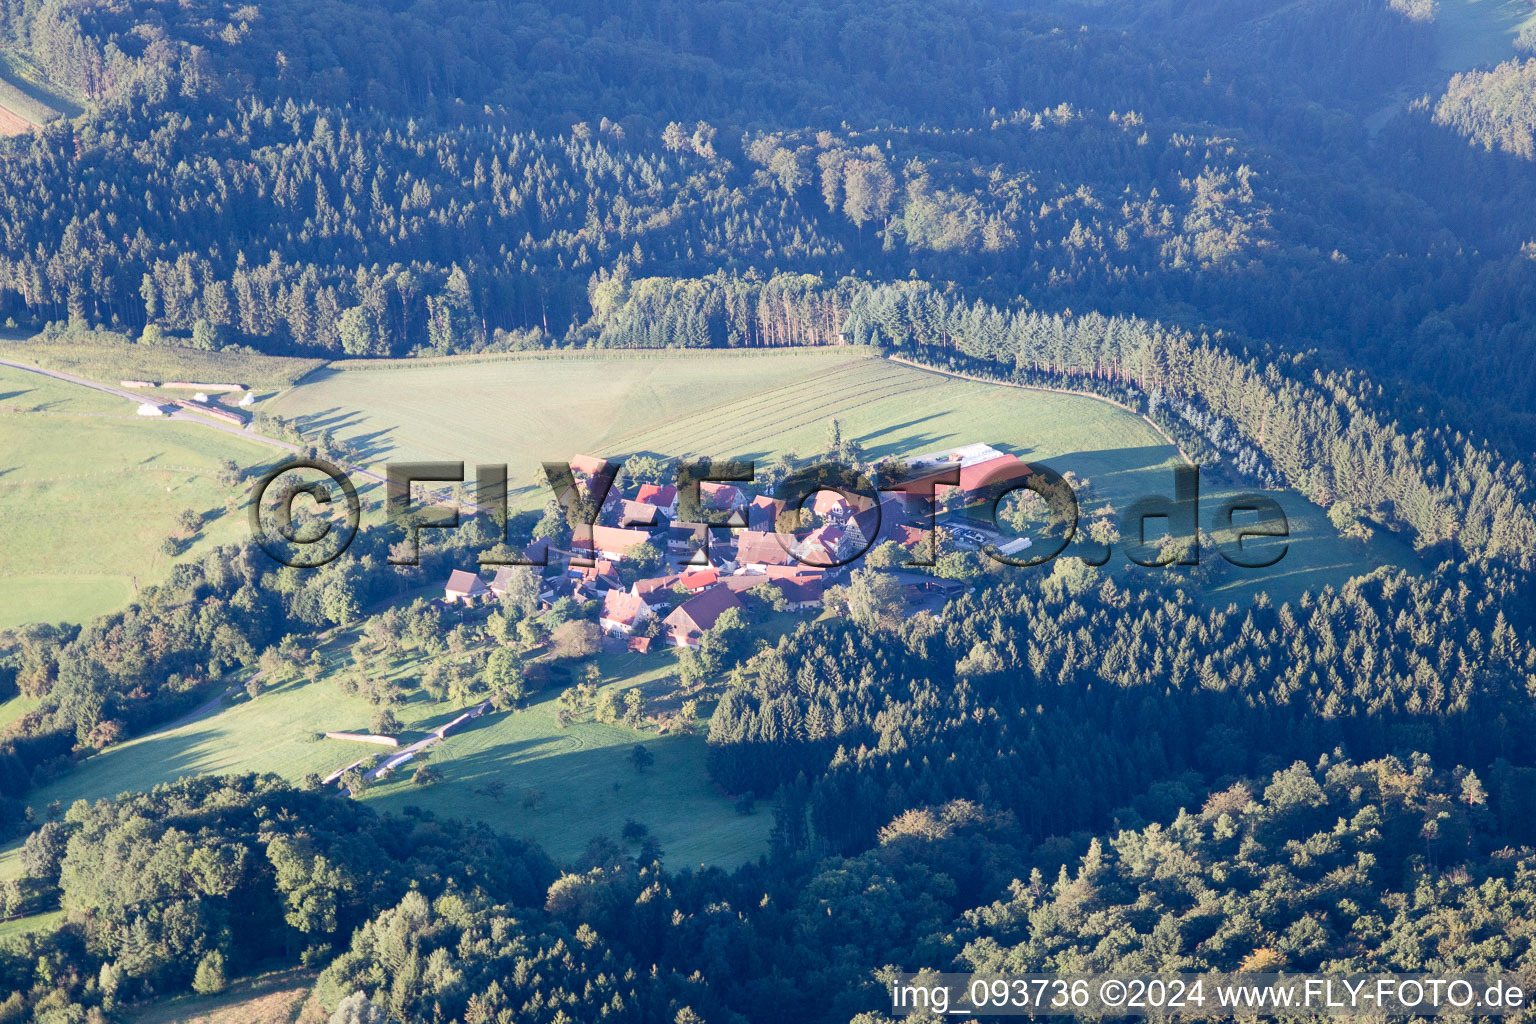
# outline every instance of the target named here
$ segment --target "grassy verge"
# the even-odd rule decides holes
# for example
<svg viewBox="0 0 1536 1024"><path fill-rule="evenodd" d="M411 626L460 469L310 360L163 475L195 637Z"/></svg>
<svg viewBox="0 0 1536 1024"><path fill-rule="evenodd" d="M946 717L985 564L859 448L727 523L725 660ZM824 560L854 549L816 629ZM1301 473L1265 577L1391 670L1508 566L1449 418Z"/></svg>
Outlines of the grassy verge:
<svg viewBox="0 0 1536 1024"><path fill-rule="evenodd" d="M85 111L80 99L55 86L25 55L12 50L0 57L0 69L3 73L8 91L15 94L18 102L27 105L27 110L11 108L41 124L61 116L76 117Z"/></svg>
<svg viewBox="0 0 1536 1024"><path fill-rule="evenodd" d="M36 708L39 702L37 699L23 696L17 696L7 701L0 703L0 731L3 731L5 727Z"/></svg>
<svg viewBox="0 0 1536 1024"><path fill-rule="evenodd" d="M47 342L39 340L0 340L0 358L27 362L49 369L66 372L114 385L124 378L157 382L173 380L244 383L255 389L272 391L290 386L323 365L325 360L231 352L214 352L177 346L153 346L107 339L97 340L88 337L77 342Z"/></svg>

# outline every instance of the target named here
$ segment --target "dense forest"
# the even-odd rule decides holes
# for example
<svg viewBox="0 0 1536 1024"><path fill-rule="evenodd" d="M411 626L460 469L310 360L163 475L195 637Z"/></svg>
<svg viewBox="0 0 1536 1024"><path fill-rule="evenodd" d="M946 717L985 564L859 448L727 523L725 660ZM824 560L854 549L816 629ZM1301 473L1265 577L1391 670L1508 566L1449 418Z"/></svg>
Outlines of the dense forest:
<svg viewBox="0 0 1536 1024"><path fill-rule="evenodd" d="M1055 310L1105 309L1266 343L1393 380L1410 402L1448 410L1522 459L1536 388L1526 344L1533 272L1521 215L1533 198L1523 159L1483 151L1492 132L1518 151L1520 85L1505 72L1459 78L1439 105L1410 104L1373 139L1361 124L1389 80L1423 67L1431 50L1422 5L1337 0L1265 10L1220 3L1028 13L1005 5L889 4L877 17L850 4L680 2L643 14L624 4L445 6L134 4L7 3L0 30L36 67L93 104L85 117L9 143L5 156L0 312L22 322L106 323L210 347L241 343L270 351L389 354L557 344L592 314L591 292L602 275L696 276L723 269L954 282L970 299Z"/></svg>
<svg viewBox="0 0 1536 1024"><path fill-rule="evenodd" d="M320 680L317 636L339 625L360 631L342 684L387 715L402 693L367 669L398 650L543 643L594 609L517 597L472 628L421 602L368 612L411 585L387 563L395 535L364 530L346 556L315 573L278 567L249 544L219 549L93 623L0 631L0 699L24 694L36 707L0 731L0 835L21 842L22 879L0 885L0 918L62 908L57 929L0 942L0 1023L107 1024L145 998L221 991L239 975L285 963L316 970L315 999L335 1024L886 1022L883 982L895 970L1536 970L1536 758L1525 739L1536 725L1536 498L1528 467L1536 451L1535 59L1438 76L1435 0L1070 0L537 2L0 0L0 47L84 109L0 145L0 320L82 345L112 329L141 343L345 358L554 349L869 345L924 366L1105 396L1149 418L1205 464L1258 487L1295 487L1341 530L1394 530L1423 555L1421 575L1387 568L1291 602L1208 600L1221 564L1162 571L1134 591L1072 557L1030 574L966 569L968 592L933 614L908 615L878 572L856 571L827 595L833 615L768 640L715 629L679 669L709 684L708 780L743 811L773 815L769 854L736 870L674 868L658 845L599 836L567 863L484 828L417 814L383 818L333 788L255 776L196 779L70 808L30 806L29 794L89 755L179 716L239 678ZM416 682L431 697L510 708L559 681L512 658L467 654ZM479 517L423 546L424 571L440 575L496 529ZM519 535L564 535L567 514L558 505L516 523ZM336 442L266 419L261 428L339 458Z"/></svg>

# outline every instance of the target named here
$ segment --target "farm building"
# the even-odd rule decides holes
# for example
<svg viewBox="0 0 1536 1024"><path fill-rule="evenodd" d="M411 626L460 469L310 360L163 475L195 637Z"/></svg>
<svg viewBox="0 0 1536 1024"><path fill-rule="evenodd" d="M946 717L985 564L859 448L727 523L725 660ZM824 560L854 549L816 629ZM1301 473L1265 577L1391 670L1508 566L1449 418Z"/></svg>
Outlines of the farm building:
<svg viewBox="0 0 1536 1024"><path fill-rule="evenodd" d="M241 392L248 390L246 385L235 383L208 383L173 381L158 385L164 389L188 390L208 393Z"/></svg>
<svg viewBox="0 0 1536 1024"><path fill-rule="evenodd" d="M820 606L822 601L824 571L817 569L806 569L803 575L795 575L785 572L774 575L759 573L739 573L721 578L721 586L740 596L761 586L775 587L785 598L791 611Z"/></svg>
<svg viewBox="0 0 1536 1024"><path fill-rule="evenodd" d="M606 633L628 635L647 620L653 617L654 613L649 605L641 598L625 592L616 590L607 592L604 597L598 624Z"/></svg>
<svg viewBox="0 0 1536 1024"><path fill-rule="evenodd" d="M977 443L922 456L909 461L909 475L906 481L908 488L934 481L959 469L959 490L968 495L976 495L985 488L1005 486L1019 481L1032 473L1026 462L984 443Z"/></svg>
<svg viewBox="0 0 1536 1024"><path fill-rule="evenodd" d="M462 570L453 570L445 587L445 602L450 603L476 604L485 599L490 592L484 581L478 574Z"/></svg>
<svg viewBox="0 0 1536 1024"><path fill-rule="evenodd" d="M727 587L714 587L692 598L674 610L663 620L668 629L667 642L673 646L698 647L704 632L712 628L724 612L733 608L740 610L744 607L739 598Z"/></svg>
<svg viewBox="0 0 1536 1024"><path fill-rule="evenodd" d="M888 573L910 596L919 597L929 594L941 595L946 598L958 597L966 591L966 585L963 581L953 580L905 570L893 570Z"/></svg>

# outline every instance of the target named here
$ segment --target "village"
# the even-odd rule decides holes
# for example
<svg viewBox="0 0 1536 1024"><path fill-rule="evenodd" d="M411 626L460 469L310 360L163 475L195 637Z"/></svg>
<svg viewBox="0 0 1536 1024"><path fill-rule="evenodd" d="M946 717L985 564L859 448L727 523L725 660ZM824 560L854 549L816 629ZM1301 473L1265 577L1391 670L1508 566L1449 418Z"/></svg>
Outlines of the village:
<svg viewBox="0 0 1536 1024"><path fill-rule="evenodd" d="M546 608L567 597L580 606L597 605L597 622L610 649L646 653L655 645L694 649L729 609L744 610L743 596L753 592L781 611L821 610L828 588L844 583L869 552L892 541L909 556L931 562L929 516L944 524L959 547L973 550L993 542L1003 554L1014 555L1031 546L1028 537L1006 538L958 512L979 500L985 488L1014 487L1032 472L1023 460L980 442L908 460L902 486L882 491L881 498L844 490L821 489L806 499L798 515L784 500L753 492L741 484L699 481L699 507L726 527L700 525L680 516L678 486L648 482L628 487L618 481L608 490L595 524L577 532L565 550L540 540L524 551L541 581L540 602ZM454 569L444 585L443 603L463 609L500 603L518 567L503 566L488 579L476 570ZM935 609L966 590L965 582L882 562L879 570L898 583L909 610ZM587 489L607 468L606 459L580 454L570 461L575 487ZM638 563L647 567L645 576L629 571ZM925 506L937 494L933 513Z"/></svg>

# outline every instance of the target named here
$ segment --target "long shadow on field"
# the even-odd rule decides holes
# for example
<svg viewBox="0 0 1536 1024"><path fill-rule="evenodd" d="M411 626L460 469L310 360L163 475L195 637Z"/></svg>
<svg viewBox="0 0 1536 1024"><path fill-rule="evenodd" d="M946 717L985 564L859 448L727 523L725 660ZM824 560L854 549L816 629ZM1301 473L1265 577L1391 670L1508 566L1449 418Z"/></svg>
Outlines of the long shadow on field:
<svg viewBox="0 0 1536 1024"><path fill-rule="evenodd" d="M307 432L329 431L334 434L363 422L364 416L356 410L345 410L338 407L334 407L297 417L295 421L301 430ZM362 459L371 460L393 451L396 446L388 439L393 428L384 428L368 433L361 433L347 439L347 443Z"/></svg>
<svg viewBox="0 0 1536 1024"><path fill-rule="evenodd" d="M374 460L395 450L396 446L390 439L391 429L385 428L370 433L360 434L348 439L348 444L361 459Z"/></svg>
<svg viewBox="0 0 1536 1024"><path fill-rule="evenodd" d="M336 407L333 407L297 417L296 421L303 430L333 430L361 421L362 415L358 411Z"/></svg>
<svg viewBox="0 0 1536 1024"><path fill-rule="evenodd" d="M1144 490L1148 481L1155 479L1160 494L1172 496L1173 474L1168 460L1177 458L1177 451L1171 446L1163 444L1129 448L1082 450L1051 457L1041 462L1060 472L1072 471L1091 480L1098 495L1103 496L1104 484L1116 489ZM1142 497L1138 492L1133 497Z"/></svg>
<svg viewBox="0 0 1536 1024"><path fill-rule="evenodd" d="M916 456L953 445L947 443L955 440L956 434L930 434L903 437L899 440L880 445L865 445L867 455L873 459L899 455L904 456Z"/></svg>
<svg viewBox="0 0 1536 1024"><path fill-rule="evenodd" d="M22 389L24 390L13 391L0 393L0 402L7 401L31 393L33 389Z"/></svg>
<svg viewBox="0 0 1536 1024"><path fill-rule="evenodd" d="M75 784L70 789L74 798L96 799L116 796L121 793L144 791L159 783L185 776L206 774L205 755L199 748L222 739L222 734L213 728L172 735L154 735L138 742L112 748L87 760L65 779Z"/></svg>
<svg viewBox="0 0 1536 1024"><path fill-rule="evenodd" d="M943 413L935 413L867 432L859 436L858 440L868 448L873 439L886 435L908 430L930 420L942 418ZM910 444L905 439L902 444Z"/></svg>

